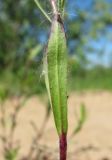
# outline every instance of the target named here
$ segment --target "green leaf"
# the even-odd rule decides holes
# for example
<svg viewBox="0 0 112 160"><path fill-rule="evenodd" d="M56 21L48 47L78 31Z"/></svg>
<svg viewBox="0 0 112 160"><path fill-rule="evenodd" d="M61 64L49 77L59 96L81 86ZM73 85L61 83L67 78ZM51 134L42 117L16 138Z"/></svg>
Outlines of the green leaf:
<svg viewBox="0 0 112 160"><path fill-rule="evenodd" d="M80 132L81 128L82 129L85 122L87 118L86 108L84 104L83 103L80 107L80 117L78 121L77 125L72 135L75 135Z"/></svg>
<svg viewBox="0 0 112 160"><path fill-rule="evenodd" d="M28 60L32 60L39 54L42 49L42 46L41 45L37 45L37 46L30 50L28 58Z"/></svg>
<svg viewBox="0 0 112 160"><path fill-rule="evenodd" d="M63 25L61 21L61 18L55 16L53 21L52 24L51 32L50 37L48 42L48 46L46 51L46 55L44 59L44 63L45 77L46 85L50 99L50 102L53 109L54 118L57 130L59 135L67 132L67 50L66 39ZM56 19L60 19L60 23L58 20Z"/></svg>
<svg viewBox="0 0 112 160"><path fill-rule="evenodd" d="M7 150L7 152L5 154L5 160L16 160L17 158L18 153L19 149L17 148L9 150Z"/></svg>
<svg viewBox="0 0 112 160"><path fill-rule="evenodd" d="M37 6L43 14L48 20L50 23L51 21L51 20L47 13L46 12L42 7L38 0L34 0L34 2L35 2Z"/></svg>

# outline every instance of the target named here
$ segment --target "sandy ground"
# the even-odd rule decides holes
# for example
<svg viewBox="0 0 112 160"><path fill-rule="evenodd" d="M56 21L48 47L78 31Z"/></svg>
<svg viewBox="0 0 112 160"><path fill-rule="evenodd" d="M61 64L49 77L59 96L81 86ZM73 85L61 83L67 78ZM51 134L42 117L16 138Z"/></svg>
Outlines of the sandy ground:
<svg viewBox="0 0 112 160"><path fill-rule="evenodd" d="M99 91L95 92L72 93L70 93L68 101L68 116L69 122L68 139L69 139L68 146L68 159L71 160L112 160L112 93ZM26 155L29 151L30 146L36 134L35 130L41 128L45 115L45 98L35 96L29 99L19 113L17 117L17 126L14 135L14 141L18 143L21 147L20 148L19 155ZM43 137L37 140L40 151L47 152L49 156L48 160L50 160L50 157L56 157L51 160L58 160L58 137L55 131L54 123L52 113L45 128L44 132ZM81 103L85 104L87 111L87 119L82 130L76 136L71 139L69 138L73 130L76 124L76 117L78 114ZM13 113L14 106L18 101L14 98L5 102L6 111L5 115L7 120L7 129L3 131L8 137L9 135L10 121L10 117L9 115ZM0 160L2 160L2 150L3 148L0 142ZM36 129L31 127L33 122L36 126ZM2 134L2 127L0 127L0 134ZM42 160L39 157L38 160Z"/></svg>

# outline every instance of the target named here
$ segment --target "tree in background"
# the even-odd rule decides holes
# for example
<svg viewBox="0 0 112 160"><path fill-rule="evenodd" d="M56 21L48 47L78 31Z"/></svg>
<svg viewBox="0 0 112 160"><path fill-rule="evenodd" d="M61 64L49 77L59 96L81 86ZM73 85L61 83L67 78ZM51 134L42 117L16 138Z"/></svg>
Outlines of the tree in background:
<svg viewBox="0 0 112 160"><path fill-rule="evenodd" d="M33 0L19 0L21 1L15 0L16 1L8 0L0 0L0 72L6 73L6 75L11 71L11 74L14 73L17 80L21 78L25 84L31 86L34 80L39 83L39 78L41 73L39 68L36 68L41 64L36 61L42 62L40 60L42 56L41 55L37 56L37 53L40 54L46 43L46 37L48 37L48 29L49 24L41 14L39 10L37 9L35 4ZM112 9L111 1L103 0L98 0L100 1L95 0L87 1L85 4L78 0L74 1L70 0L67 6L67 13L65 14L67 23L65 24L69 42L68 47L69 45L70 60L71 76L75 78L74 74L84 78L85 75L87 75L85 68L91 63L87 56L89 56L97 54L99 59L105 54L105 50L106 44L102 47L102 40L111 41L112 37L112 33L110 29L112 26L111 7ZM48 14L51 13L51 9L46 0L41 2L43 7L48 11ZM28 79L25 81L23 77L26 77L27 74ZM111 65L111 55L110 57L110 67ZM0 79L3 77L1 75ZM13 81L15 82L15 77ZM33 77L37 77L36 79ZM20 88L20 86L17 87Z"/></svg>

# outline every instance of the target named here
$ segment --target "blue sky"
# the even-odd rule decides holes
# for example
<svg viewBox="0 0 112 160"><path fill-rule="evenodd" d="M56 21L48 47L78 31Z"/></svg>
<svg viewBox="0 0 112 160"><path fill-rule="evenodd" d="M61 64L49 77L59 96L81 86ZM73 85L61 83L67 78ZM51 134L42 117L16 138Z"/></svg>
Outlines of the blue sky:
<svg viewBox="0 0 112 160"><path fill-rule="evenodd" d="M97 41L91 42L93 41L89 42L92 43L89 45L92 45L100 51L101 51L105 54L102 55L96 53L98 52L95 52L91 54L88 53L88 58L91 62L91 64L102 64L106 66L107 66L111 63L112 59L112 26L109 26L111 27L107 29L107 31L109 36L108 37L100 36L100 37ZM74 0L76 1L70 0L69 3L68 13L71 19L72 18L75 16L77 16L77 12L76 14L75 9L78 9L81 13L81 11L86 10L91 11L91 6L92 6L94 1L92 0ZM112 3L112 0L105 0L106 1L109 3ZM99 1L103 1L103 0L99 0Z"/></svg>
<svg viewBox="0 0 112 160"><path fill-rule="evenodd" d="M98 54L98 52L90 53L86 53L87 55L88 60L91 62L91 65L100 64L105 66L109 66L110 63L112 63L111 60L112 62L112 26L111 26L107 28L107 33L108 33L107 35L109 36L102 36L100 35L99 39L97 41L93 41L91 40L89 45L91 45L95 47L93 48L97 48L99 52L103 52L105 54L101 55L103 54ZM69 4L67 7L67 13L70 19L75 19L73 18L78 16L77 9L80 12L85 10L89 12L90 10L90 13L92 9L92 5L93 5L95 0L67 0L67 4L68 2ZM45 36L41 36L44 34L39 34L41 35L40 37L40 41L43 43L45 43L46 39L45 40ZM112 0L103 0L105 1L109 2L107 3L112 3ZM104 1L102 0L96 0L96 2L100 1L102 2ZM76 45L74 44L73 44L71 45Z"/></svg>

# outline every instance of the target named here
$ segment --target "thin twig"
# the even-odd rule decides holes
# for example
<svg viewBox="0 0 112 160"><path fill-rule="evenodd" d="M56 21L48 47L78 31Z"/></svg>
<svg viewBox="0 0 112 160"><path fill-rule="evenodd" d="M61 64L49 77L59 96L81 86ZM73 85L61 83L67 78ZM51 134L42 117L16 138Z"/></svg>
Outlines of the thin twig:
<svg viewBox="0 0 112 160"><path fill-rule="evenodd" d="M3 153L5 151L7 139L6 132L6 128L5 115L5 110L4 106L5 108L4 103L3 101L0 106L1 112L1 116L2 116L0 120L2 128L3 133L2 134L0 138L1 138L3 147Z"/></svg>
<svg viewBox="0 0 112 160"><path fill-rule="evenodd" d="M15 107L15 110L13 114L12 113L11 127L9 138L10 140L10 146L14 145L13 144L13 139L15 131L17 124L17 117L21 109L25 103L27 99L27 97L25 97L20 103L21 96L18 103Z"/></svg>

